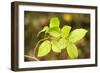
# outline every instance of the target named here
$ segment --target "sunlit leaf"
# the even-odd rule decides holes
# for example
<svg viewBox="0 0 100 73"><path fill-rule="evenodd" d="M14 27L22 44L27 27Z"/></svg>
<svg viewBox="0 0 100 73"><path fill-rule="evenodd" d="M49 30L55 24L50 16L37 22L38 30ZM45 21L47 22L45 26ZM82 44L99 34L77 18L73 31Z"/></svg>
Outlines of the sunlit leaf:
<svg viewBox="0 0 100 73"><path fill-rule="evenodd" d="M61 50L59 46L57 41L56 40L52 40L51 45L52 43L52 50L57 53L60 53L61 51Z"/></svg>
<svg viewBox="0 0 100 73"><path fill-rule="evenodd" d="M45 26L37 35L38 36L43 32L47 32L49 28L47 27L49 26Z"/></svg>
<svg viewBox="0 0 100 73"><path fill-rule="evenodd" d="M67 40L63 38L62 38L58 41L58 45L60 49L62 49L66 48L67 44Z"/></svg>
<svg viewBox="0 0 100 73"><path fill-rule="evenodd" d="M68 45L67 43L67 48L66 49L69 57L73 59L73 58L77 58L78 56L78 50L76 46L74 45L76 44L70 43Z"/></svg>
<svg viewBox="0 0 100 73"><path fill-rule="evenodd" d="M71 29L71 27L69 26L65 26L67 25L63 26L63 28L61 30L61 35L63 38L67 38Z"/></svg>
<svg viewBox="0 0 100 73"><path fill-rule="evenodd" d="M50 41L47 40L43 42L39 47L38 53L38 57L41 57L46 55L50 52L51 48L51 45Z"/></svg>
<svg viewBox="0 0 100 73"><path fill-rule="evenodd" d="M74 43L80 40L81 39L86 35L87 31L88 30L82 29L74 29L76 30L72 31L69 37L69 41Z"/></svg>
<svg viewBox="0 0 100 73"><path fill-rule="evenodd" d="M59 37L61 35L60 32L60 28L56 27L52 27L54 28L50 28L48 32L51 36L55 37Z"/></svg>
<svg viewBox="0 0 100 73"><path fill-rule="evenodd" d="M55 27L59 27L60 23L59 19L57 18L59 17L54 17L50 19L50 28Z"/></svg>

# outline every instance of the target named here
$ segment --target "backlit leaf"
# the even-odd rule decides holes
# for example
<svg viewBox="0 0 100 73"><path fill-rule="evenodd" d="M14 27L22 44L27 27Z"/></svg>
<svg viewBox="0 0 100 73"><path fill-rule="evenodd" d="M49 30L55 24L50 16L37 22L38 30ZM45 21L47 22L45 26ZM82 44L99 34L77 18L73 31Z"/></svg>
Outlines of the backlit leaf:
<svg viewBox="0 0 100 73"><path fill-rule="evenodd" d="M69 41L74 43L78 41L84 37L86 35L87 31L88 30L82 29L77 29L73 31L72 31L69 37Z"/></svg>
<svg viewBox="0 0 100 73"><path fill-rule="evenodd" d="M67 38L71 29L71 27L69 26L65 26L67 25L63 26L63 28L61 30L61 35L63 38Z"/></svg>
<svg viewBox="0 0 100 73"><path fill-rule="evenodd" d="M50 28L48 32L51 36L55 37L59 37L61 35L60 32L60 28L56 27L52 27L54 28Z"/></svg>
<svg viewBox="0 0 100 73"><path fill-rule="evenodd" d="M38 36L41 34L39 33L46 32L47 32L49 28L47 27L49 26L45 26L37 35Z"/></svg>
<svg viewBox="0 0 100 73"><path fill-rule="evenodd" d="M52 43L52 50L57 53L60 53L61 51L61 50L59 46L57 41L56 40L52 40L51 45Z"/></svg>
<svg viewBox="0 0 100 73"><path fill-rule="evenodd" d="M51 48L51 45L50 41L47 40L43 42L39 47L38 53L38 57L41 57L46 55L50 52Z"/></svg>
<svg viewBox="0 0 100 73"><path fill-rule="evenodd" d="M59 17L54 17L50 19L50 28L55 27L59 27L60 23L59 19L57 18Z"/></svg>
<svg viewBox="0 0 100 73"><path fill-rule="evenodd" d="M58 41L58 45L60 49L62 49L66 48L67 44L67 40L63 38L62 38Z"/></svg>
<svg viewBox="0 0 100 73"><path fill-rule="evenodd" d="M73 58L77 58L78 56L78 50L75 44L71 43L69 43L68 45L67 43L67 48L66 49L69 57L73 59Z"/></svg>

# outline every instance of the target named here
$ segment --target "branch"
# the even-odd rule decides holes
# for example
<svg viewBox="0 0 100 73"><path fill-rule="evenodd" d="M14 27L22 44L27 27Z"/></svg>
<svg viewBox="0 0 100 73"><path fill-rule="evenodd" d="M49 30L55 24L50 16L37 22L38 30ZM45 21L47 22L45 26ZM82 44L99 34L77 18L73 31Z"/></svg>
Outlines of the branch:
<svg viewBox="0 0 100 73"><path fill-rule="evenodd" d="M36 61L39 61L39 59L38 59L34 56L23 55L25 56L23 57L29 58Z"/></svg>

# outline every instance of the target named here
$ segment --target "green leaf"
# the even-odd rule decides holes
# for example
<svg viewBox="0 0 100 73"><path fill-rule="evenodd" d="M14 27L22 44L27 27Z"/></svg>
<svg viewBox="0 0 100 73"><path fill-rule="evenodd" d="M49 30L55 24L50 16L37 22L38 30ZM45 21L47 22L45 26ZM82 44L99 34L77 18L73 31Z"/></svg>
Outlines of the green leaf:
<svg viewBox="0 0 100 73"><path fill-rule="evenodd" d="M50 41L47 40L43 42L39 47L38 53L38 57L41 57L46 55L50 52L51 48L51 45Z"/></svg>
<svg viewBox="0 0 100 73"><path fill-rule="evenodd" d="M78 50L76 46L74 45L76 44L70 43L68 45L67 43L67 48L66 49L69 56L69 57L73 59L73 58L77 58L78 56Z"/></svg>
<svg viewBox="0 0 100 73"><path fill-rule="evenodd" d="M61 35L60 32L60 28L56 27L52 27L54 28L50 28L48 31L49 34L54 37L59 37Z"/></svg>
<svg viewBox="0 0 100 73"><path fill-rule="evenodd" d="M47 27L49 26L45 26L37 35L38 36L41 34L39 33L46 32L47 32L49 28Z"/></svg>
<svg viewBox="0 0 100 73"><path fill-rule="evenodd" d="M72 31L69 37L69 41L74 43L80 40L86 35L87 31L88 30L82 29L77 29L73 31Z"/></svg>
<svg viewBox="0 0 100 73"><path fill-rule="evenodd" d="M57 18L59 17L54 17L50 19L50 28L55 27L59 27L60 23L59 19Z"/></svg>
<svg viewBox="0 0 100 73"><path fill-rule="evenodd" d="M67 25L63 26L63 28L61 30L61 35L63 38L67 38L71 29L71 27L69 26L65 26Z"/></svg>
<svg viewBox="0 0 100 73"><path fill-rule="evenodd" d="M57 41L56 40L52 40L51 45L52 43L52 50L57 53L60 53L61 51L61 50L59 46Z"/></svg>
<svg viewBox="0 0 100 73"><path fill-rule="evenodd" d="M66 48L67 44L67 40L63 38L62 38L58 41L58 45L60 49L62 49Z"/></svg>

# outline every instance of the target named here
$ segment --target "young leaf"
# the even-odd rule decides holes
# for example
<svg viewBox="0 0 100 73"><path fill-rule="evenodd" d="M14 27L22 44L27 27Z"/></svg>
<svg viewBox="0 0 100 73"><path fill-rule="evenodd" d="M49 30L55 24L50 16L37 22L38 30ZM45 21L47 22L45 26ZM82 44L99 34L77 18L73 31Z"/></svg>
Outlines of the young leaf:
<svg viewBox="0 0 100 73"><path fill-rule="evenodd" d="M62 38L58 41L58 45L60 49L62 49L66 48L67 44L67 40L63 38Z"/></svg>
<svg viewBox="0 0 100 73"><path fill-rule="evenodd" d="M41 35L39 34L46 31L47 32L49 28L47 27L49 26L45 26L37 35L37 36Z"/></svg>
<svg viewBox="0 0 100 73"><path fill-rule="evenodd" d="M59 19L57 18L59 17L54 17L50 19L50 28L55 27L59 27L60 23Z"/></svg>
<svg viewBox="0 0 100 73"><path fill-rule="evenodd" d="M67 25L63 26L63 28L61 30L61 35L63 38L67 38L71 29L71 27L69 26L65 26Z"/></svg>
<svg viewBox="0 0 100 73"><path fill-rule="evenodd" d="M73 59L73 58L77 58L78 56L78 50L76 46L74 45L76 44L70 43L68 44L66 49L69 56L69 57Z"/></svg>
<svg viewBox="0 0 100 73"><path fill-rule="evenodd" d="M50 52L51 48L51 45L50 41L47 40L43 42L39 47L38 53L38 57L41 57L46 55Z"/></svg>
<svg viewBox="0 0 100 73"><path fill-rule="evenodd" d="M61 51L61 50L59 46L57 41L56 40L52 40L51 45L52 43L52 50L57 53L60 53Z"/></svg>
<svg viewBox="0 0 100 73"><path fill-rule="evenodd" d="M82 29L77 29L73 31L72 31L69 37L69 41L74 43L78 41L84 37L86 35L87 31L88 30Z"/></svg>
<svg viewBox="0 0 100 73"><path fill-rule="evenodd" d="M59 37L60 35L60 28L56 27L52 27L54 28L50 28L48 31L49 34L54 37Z"/></svg>

